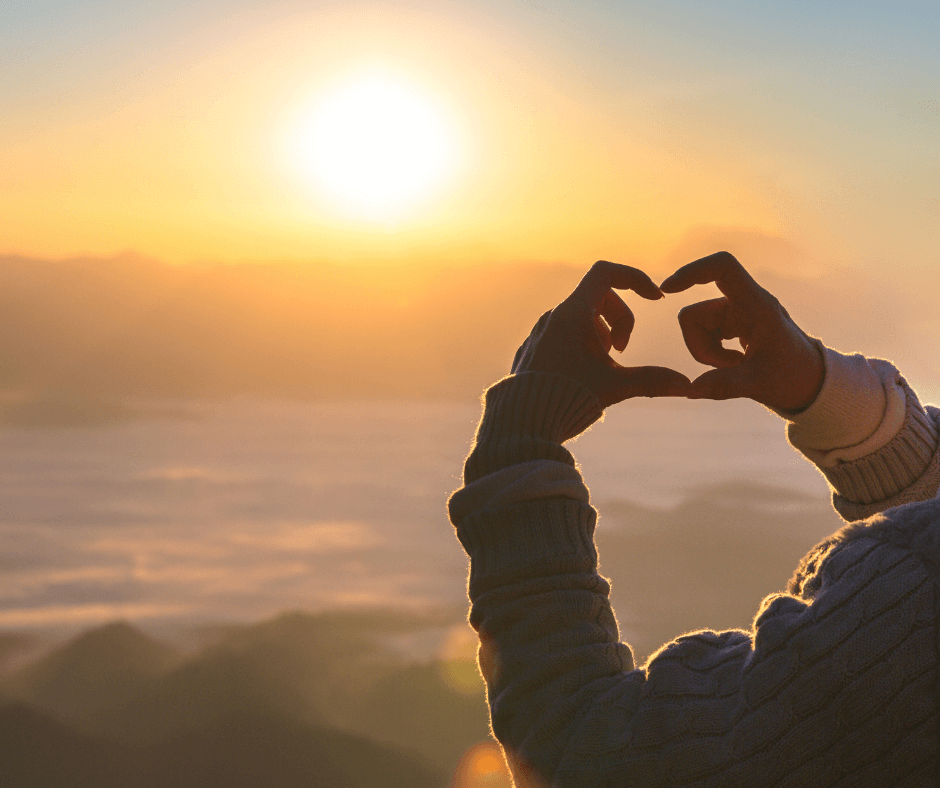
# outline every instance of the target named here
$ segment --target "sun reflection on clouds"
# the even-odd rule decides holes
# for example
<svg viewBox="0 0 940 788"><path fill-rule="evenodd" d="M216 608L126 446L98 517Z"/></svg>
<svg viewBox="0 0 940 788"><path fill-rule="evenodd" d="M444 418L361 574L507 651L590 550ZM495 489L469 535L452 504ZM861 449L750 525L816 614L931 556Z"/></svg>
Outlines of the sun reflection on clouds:
<svg viewBox="0 0 940 788"><path fill-rule="evenodd" d="M149 469L140 475L140 479L179 482L196 480L214 482L231 482L236 481L232 476L210 468L199 466L169 466Z"/></svg>
<svg viewBox="0 0 940 788"><path fill-rule="evenodd" d="M296 554L301 553L317 553L343 551L352 551L381 544L382 540L374 530L361 523L355 522L336 522L320 523L286 522L267 527L263 533L245 531L232 534L230 538L234 545L272 551L284 551Z"/></svg>

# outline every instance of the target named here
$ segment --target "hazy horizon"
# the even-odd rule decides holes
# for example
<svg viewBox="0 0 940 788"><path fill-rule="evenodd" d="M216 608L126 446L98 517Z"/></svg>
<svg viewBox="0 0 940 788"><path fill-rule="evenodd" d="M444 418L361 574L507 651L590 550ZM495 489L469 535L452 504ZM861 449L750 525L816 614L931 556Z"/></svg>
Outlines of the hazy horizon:
<svg viewBox="0 0 940 788"><path fill-rule="evenodd" d="M526 266L451 264L351 268L293 263L173 265L127 253L113 258L42 259L0 256L3 313L0 317L0 419L9 426L107 424L141 416L187 417L187 407L172 400L223 398L242 395L295 399L439 399L475 402L485 387L506 374L513 353L539 315L566 295L584 272L582 266L530 263ZM940 400L940 373L927 337L940 334L940 318L930 294L940 288L940 267L921 276L917 288L886 271L874 276L816 263L784 239L727 229L696 232L647 270L661 280L681 264L718 248L731 248L781 301L804 329L835 348L893 360L926 401ZM681 306L718 293L709 285L652 304L627 293L626 298L637 317L637 326L622 364L665 364L693 377L706 369L688 357L675 317Z"/></svg>
<svg viewBox="0 0 940 788"><path fill-rule="evenodd" d="M466 615L466 560L446 516L446 497L458 486L485 388L508 373L513 354L539 316L566 296L595 259L638 266L658 282L690 260L724 249L736 255L805 331L838 350L891 359L926 403L940 404L940 161L939 4L916 1L810 4L483 0L470 4L439 0L164 0L34 0L0 6L0 522L0 737L10 744L4 775L25 788L258 785L267 768L283 767L280 786L477 788L509 784L489 728ZM641 660L669 639L696 627L748 627L763 595L782 589L802 554L840 525L821 475L786 445L781 420L753 402L623 402L571 446L602 517L596 536L622 634ZM652 303L623 293L637 320L623 365L665 364L691 377L704 371L684 347L676 316L681 307L718 293L708 285ZM454 672L469 682L469 694L453 687ZM410 697L428 701L411 715Z"/></svg>

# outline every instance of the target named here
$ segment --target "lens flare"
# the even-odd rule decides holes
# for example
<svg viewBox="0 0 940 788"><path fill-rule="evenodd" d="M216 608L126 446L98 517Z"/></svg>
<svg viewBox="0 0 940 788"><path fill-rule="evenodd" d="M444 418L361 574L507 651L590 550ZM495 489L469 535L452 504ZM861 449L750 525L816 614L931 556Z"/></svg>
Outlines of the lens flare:
<svg viewBox="0 0 940 788"><path fill-rule="evenodd" d="M467 750L456 769L452 783L452 788L512 788L512 781L501 750L495 742L487 741L475 745Z"/></svg>
<svg viewBox="0 0 940 788"><path fill-rule="evenodd" d="M442 679L452 689L464 695L483 695L484 685L477 666L477 650L479 641L475 632L468 625L460 625L449 630L443 640L438 653L437 665Z"/></svg>

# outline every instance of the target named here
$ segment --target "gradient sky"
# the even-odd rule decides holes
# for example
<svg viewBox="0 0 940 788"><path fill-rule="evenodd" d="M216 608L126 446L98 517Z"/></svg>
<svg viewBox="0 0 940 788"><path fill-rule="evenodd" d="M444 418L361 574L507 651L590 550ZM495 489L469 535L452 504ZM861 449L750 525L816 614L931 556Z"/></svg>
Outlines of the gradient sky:
<svg viewBox="0 0 940 788"><path fill-rule="evenodd" d="M441 519L476 420L478 404L439 405L430 437L413 428L428 407L424 400L361 409L349 397L474 397L502 373L527 328L599 257L642 265L654 276L722 246L736 253L806 329L842 350L893 358L926 402L940 403L935 337L940 336L940 3L784 2L419 2L139 0L1 0L0 43L0 479L9 502L1 522L7 569L0 587L0 627L184 614L264 616L280 608L385 600L463 599L464 557ZM714 422L701 419L702 403L670 403L657 420L626 405L577 450L600 499L644 501L641 492L680 495L679 485L759 475L824 493L821 480L784 445L780 424L748 402L713 408ZM382 74L431 98L448 127L449 174L405 210L380 216L350 213L318 182L304 138L315 107L360 74ZM675 321L676 310L705 294L699 289L656 304L638 303L629 363L666 363L696 375ZM168 407L165 422L136 419L125 398L247 395L333 397L345 404L226 400L201 421ZM325 566L362 580L349 599ZM382 115L360 125L388 134L393 119ZM404 533L391 565L385 539ZM65 405L81 417L57 431ZM67 265L34 259L86 256Z"/></svg>
<svg viewBox="0 0 940 788"><path fill-rule="evenodd" d="M105 255L131 249L172 262L290 260L346 262L389 259L586 262L599 257L626 260L661 259L695 228L730 228L785 238L815 259L875 270L887 263L915 273L940 263L940 49L936 45L940 8L937 3L571 2L339 2L56 2L4 2L0 14L0 252L40 256ZM319 192L285 141L296 137L300 120L326 91L362 68L380 68L435 97L458 128L454 173L414 209L393 221L350 217Z"/></svg>

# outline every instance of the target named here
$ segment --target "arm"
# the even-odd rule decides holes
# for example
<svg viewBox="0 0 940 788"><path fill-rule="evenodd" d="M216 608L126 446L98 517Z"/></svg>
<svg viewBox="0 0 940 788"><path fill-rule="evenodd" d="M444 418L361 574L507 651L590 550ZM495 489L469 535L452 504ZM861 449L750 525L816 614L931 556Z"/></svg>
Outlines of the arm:
<svg viewBox="0 0 940 788"><path fill-rule="evenodd" d="M899 505L928 500L936 496L940 487L940 409L922 406L915 392L890 362L839 353L829 348L821 347L826 369L825 382L817 398L805 412L788 416L787 432L790 443L817 466L832 488L834 506L847 521L860 520Z"/></svg>
<svg viewBox="0 0 940 788"><path fill-rule="evenodd" d="M471 622L481 635L480 664L487 683L494 732L503 745L518 786L695 785L835 785L840 778L871 786L925 779L936 770L936 633L933 621L934 585L915 546L876 532L842 533L810 555L788 593L765 600L752 632L696 632L666 646L642 668L636 668L629 647L619 643L606 580L598 574L593 537L596 516L563 443L576 427L598 419L605 396L582 379L538 367L539 351L552 337L548 312L517 355L514 374L487 392L486 409L465 472L467 486L450 501L458 536L471 558ZM576 343L567 349L583 361L585 350ZM555 323L569 328L563 314ZM526 358L536 364L520 368Z"/></svg>
<svg viewBox="0 0 940 788"><path fill-rule="evenodd" d="M792 445L818 466L832 488L834 506L846 520L859 520L895 506L934 498L940 486L940 410L923 408L916 395L890 362L840 354L805 334L773 296L758 285L732 255L722 252L685 265L662 283L663 292L679 292L699 283L716 282L724 297L694 304L680 311L680 323L687 346L696 360L714 367L692 382L692 397L718 399L748 396L789 420L788 436ZM721 347L722 339L739 338L744 352Z"/></svg>

